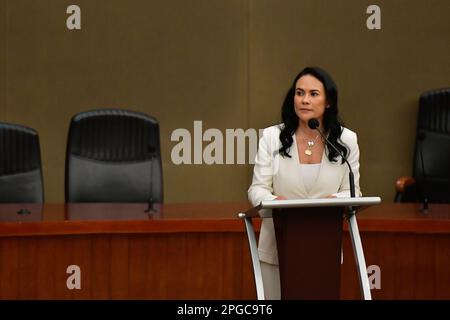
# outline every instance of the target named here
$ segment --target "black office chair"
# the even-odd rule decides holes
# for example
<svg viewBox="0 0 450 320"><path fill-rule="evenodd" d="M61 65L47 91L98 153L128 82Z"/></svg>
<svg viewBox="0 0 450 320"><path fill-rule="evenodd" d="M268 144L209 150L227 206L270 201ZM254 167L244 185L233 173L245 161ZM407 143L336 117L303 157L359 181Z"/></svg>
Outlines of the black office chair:
<svg viewBox="0 0 450 320"><path fill-rule="evenodd" d="M160 145L159 125L156 119L147 115L131 111L114 109L102 109L79 113L72 118L69 130L66 158L65 202L144 202L163 203L162 171Z"/></svg>
<svg viewBox="0 0 450 320"><path fill-rule="evenodd" d="M0 123L0 203L44 203L44 192L41 161L39 139L38 134L35 130L16 124Z"/></svg>
<svg viewBox="0 0 450 320"><path fill-rule="evenodd" d="M418 122L414 154L413 177L402 177L397 180L396 185L396 202L411 202L450 203L450 88L445 88L425 92L420 96Z"/></svg>

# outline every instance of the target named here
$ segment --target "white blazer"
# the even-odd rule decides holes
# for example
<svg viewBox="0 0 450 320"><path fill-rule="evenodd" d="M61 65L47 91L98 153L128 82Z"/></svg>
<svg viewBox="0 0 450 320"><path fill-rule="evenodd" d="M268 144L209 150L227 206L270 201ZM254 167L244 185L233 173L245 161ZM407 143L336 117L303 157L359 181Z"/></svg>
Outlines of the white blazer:
<svg viewBox="0 0 450 320"><path fill-rule="evenodd" d="M291 157L282 157L278 152L281 146L279 137L280 131L280 125L265 128L259 143L258 151L256 156L252 183L248 191L249 201L255 206L259 205L262 200L272 200L279 196L283 196L288 199L314 199L334 195L338 197L350 197L349 170L346 163L341 164L341 157L337 156L337 162L330 162L324 149L318 176L310 191L306 191L302 178L302 173L298 155L297 146L295 136L289 153ZM261 228L258 248L260 260L272 264L278 264L278 259L274 228L272 219L264 219ZM354 176L356 196L361 196L359 184L359 150L356 133L344 127L340 139L346 146L350 152L347 159L351 166Z"/></svg>

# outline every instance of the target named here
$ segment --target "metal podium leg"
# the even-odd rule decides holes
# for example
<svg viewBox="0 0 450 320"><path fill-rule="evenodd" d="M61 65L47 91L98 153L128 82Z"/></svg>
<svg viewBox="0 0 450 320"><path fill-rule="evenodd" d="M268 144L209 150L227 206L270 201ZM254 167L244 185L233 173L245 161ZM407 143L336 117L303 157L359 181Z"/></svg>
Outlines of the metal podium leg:
<svg viewBox="0 0 450 320"><path fill-rule="evenodd" d="M244 219L250 250L253 268L256 287L257 297L258 300L265 300L263 283L262 279L261 266L258 252L256 239L251 217L246 217L245 213L239 213L239 217Z"/></svg>
<svg viewBox="0 0 450 320"><path fill-rule="evenodd" d="M367 272L366 264L364 255L361 241L355 213L351 212L348 219L349 229L354 254L357 267L358 274L362 296L364 300L371 300L371 294L369 282Z"/></svg>

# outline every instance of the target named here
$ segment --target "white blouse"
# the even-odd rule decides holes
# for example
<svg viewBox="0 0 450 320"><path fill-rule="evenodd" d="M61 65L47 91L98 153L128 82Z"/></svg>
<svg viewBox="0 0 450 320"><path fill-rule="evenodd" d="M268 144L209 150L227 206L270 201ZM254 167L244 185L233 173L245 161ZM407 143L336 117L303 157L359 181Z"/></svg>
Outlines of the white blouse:
<svg viewBox="0 0 450 320"><path fill-rule="evenodd" d="M299 164L301 175L306 191L309 193L314 185L316 181L320 171L321 162L316 164Z"/></svg>

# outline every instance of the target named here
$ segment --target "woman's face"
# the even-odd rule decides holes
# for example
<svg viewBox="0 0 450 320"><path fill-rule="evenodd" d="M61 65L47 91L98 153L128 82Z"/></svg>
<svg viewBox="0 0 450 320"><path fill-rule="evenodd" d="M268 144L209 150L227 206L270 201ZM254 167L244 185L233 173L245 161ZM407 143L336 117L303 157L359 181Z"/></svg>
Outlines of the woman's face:
<svg viewBox="0 0 450 320"><path fill-rule="evenodd" d="M324 113L327 105L325 89L321 81L311 75L305 75L300 77L296 83L294 97L294 104L295 112L302 122L306 123L313 118L317 118L322 123Z"/></svg>

